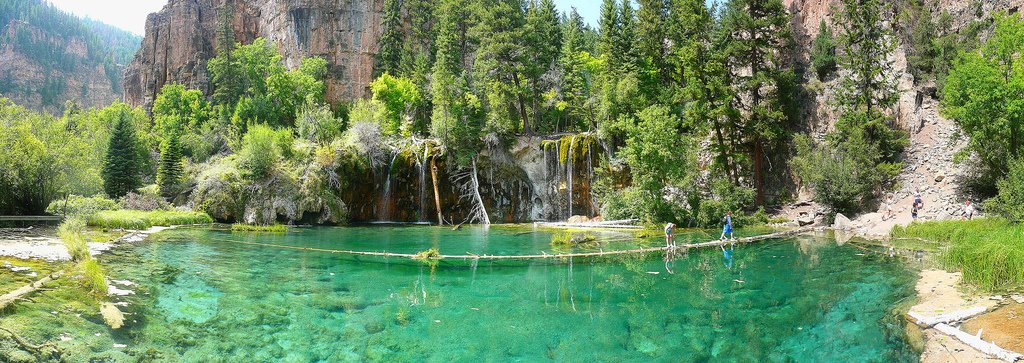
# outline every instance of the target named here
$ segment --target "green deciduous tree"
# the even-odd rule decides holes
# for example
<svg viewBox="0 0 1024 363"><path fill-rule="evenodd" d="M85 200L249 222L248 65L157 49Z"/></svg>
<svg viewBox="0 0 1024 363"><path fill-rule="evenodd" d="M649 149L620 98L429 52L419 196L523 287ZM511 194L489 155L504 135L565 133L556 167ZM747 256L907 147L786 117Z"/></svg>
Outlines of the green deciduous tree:
<svg viewBox="0 0 1024 363"><path fill-rule="evenodd" d="M408 79L392 76L388 73L384 73L372 82L370 86L373 101L380 103L384 110L382 129L386 135L399 136L409 136L415 133L423 133L425 130L414 127L413 116L417 107L421 104L422 100L418 87Z"/></svg>
<svg viewBox="0 0 1024 363"><path fill-rule="evenodd" d="M951 69L946 81L941 103L943 115L954 120L969 138L968 146L960 157L965 157L971 154L977 155L982 165L983 189L989 193L996 180L1007 174L1009 160L1020 157L1024 132L1024 77L1024 61L1019 60L1024 51L1024 22L1016 15L996 15L996 25L992 35L978 52L964 53Z"/></svg>

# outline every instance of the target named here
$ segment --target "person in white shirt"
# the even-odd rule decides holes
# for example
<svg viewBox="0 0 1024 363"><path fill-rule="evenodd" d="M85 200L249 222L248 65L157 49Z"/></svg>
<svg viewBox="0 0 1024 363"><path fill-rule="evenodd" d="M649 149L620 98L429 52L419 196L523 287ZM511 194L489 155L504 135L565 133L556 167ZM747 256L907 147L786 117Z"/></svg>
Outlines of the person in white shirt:
<svg viewBox="0 0 1024 363"><path fill-rule="evenodd" d="M975 214L975 208L972 204L970 200L967 200L964 209L963 216L965 220L971 220L973 217L974 212Z"/></svg>

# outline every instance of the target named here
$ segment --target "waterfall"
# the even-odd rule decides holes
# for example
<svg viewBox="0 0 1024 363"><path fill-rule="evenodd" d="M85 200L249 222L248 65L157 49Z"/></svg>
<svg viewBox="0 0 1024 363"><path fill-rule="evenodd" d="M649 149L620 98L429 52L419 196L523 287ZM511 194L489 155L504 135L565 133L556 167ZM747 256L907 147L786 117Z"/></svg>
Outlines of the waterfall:
<svg viewBox="0 0 1024 363"><path fill-rule="evenodd" d="M575 141L576 136L574 134L570 139L570 143L568 147L566 160L567 168L567 174L568 200L568 214L567 219L573 217L573 158L572 151Z"/></svg>
<svg viewBox="0 0 1024 363"><path fill-rule="evenodd" d="M390 221L391 215L390 215L391 185L392 173L393 165L399 153L396 150L388 166L383 193L381 194L380 203L378 210L378 221Z"/></svg>
<svg viewBox="0 0 1024 363"><path fill-rule="evenodd" d="M428 152L429 148L425 143L424 146L423 158L419 160L419 216L418 221L422 222L426 221L426 210L425 205L427 204L425 194L425 178L427 167Z"/></svg>

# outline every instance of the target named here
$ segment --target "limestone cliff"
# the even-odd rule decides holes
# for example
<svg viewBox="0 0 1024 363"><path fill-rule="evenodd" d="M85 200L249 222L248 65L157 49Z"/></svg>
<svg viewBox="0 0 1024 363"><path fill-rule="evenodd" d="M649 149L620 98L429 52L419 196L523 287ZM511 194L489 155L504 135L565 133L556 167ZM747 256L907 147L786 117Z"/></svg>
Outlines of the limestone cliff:
<svg viewBox="0 0 1024 363"><path fill-rule="evenodd" d="M237 42L248 43L259 36L273 43L282 55L286 66L296 68L303 57L318 56L328 60L327 98L332 101L344 100L364 96L371 81L378 36L381 32L380 19L383 0L231 0L226 4L221 0L172 0L159 12L147 17L146 32L141 48L125 72L124 100L133 105L149 105L164 84L175 82L210 93L211 87L206 66L208 60L215 56L218 29L222 11L229 8L232 29Z"/></svg>
<svg viewBox="0 0 1024 363"><path fill-rule="evenodd" d="M949 219L958 216L964 201L974 198L963 188L965 167L954 162L952 157L965 146L966 141L954 122L941 116L939 109L939 101L932 79L915 80L908 68L907 57L909 50L904 38L898 37L896 50L891 56L897 81L898 101L894 109L896 125L908 133L910 143L904 154L905 167L898 177L896 189L882 196L876 213L867 213L855 219L855 227L868 234L886 235L893 225L910 223L909 209L914 193L921 192L924 201L922 219ZM792 25L799 51L795 55L795 61L807 69L809 50L822 19L831 24L832 17L842 6L841 0L783 0L793 16ZM802 112L803 130L820 139L833 127L837 116L834 105L835 90L839 87L838 80L834 78L823 83L816 80L811 72L805 72L805 93ZM996 12L1016 13L1024 4L1024 0L940 0L927 1L936 19L943 10L951 15L953 31L959 31L975 20L989 21ZM798 202L783 210L793 217L812 208L805 202ZM893 28L903 26L894 20L900 7L893 6L891 14L884 14ZM798 200L810 199L810 191L802 188Z"/></svg>

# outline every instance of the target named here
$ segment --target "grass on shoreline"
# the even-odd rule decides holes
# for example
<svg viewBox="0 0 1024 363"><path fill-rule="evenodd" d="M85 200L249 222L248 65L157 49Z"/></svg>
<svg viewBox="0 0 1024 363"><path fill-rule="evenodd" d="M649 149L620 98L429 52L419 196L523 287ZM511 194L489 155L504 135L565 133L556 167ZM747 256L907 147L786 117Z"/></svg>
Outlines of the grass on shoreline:
<svg viewBox="0 0 1024 363"><path fill-rule="evenodd" d="M1021 290L1024 285L1024 225L1014 224L1002 218L985 218L968 221L934 221L919 223L915 222L906 227L896 226L891 232L892 237L920 238L944 243L946 244L939 256L944 268L962 271L964 281L985 291Z"/></svg>
<svg viewBox="0 0 1024 363"><path fill-rule="evenodd" d="M231 225L231 232L246 232L279 233L285 233L289 231L288 226L282 224L264 225L257 225L240 223L236 223Z"/></svg>
<svg viewBox="0 0 1024 363"><path fill-rule="evenodd" d="M213 219L205 213L201 212L156 210L152 211L124 210L117 210L113 211L101 211L91 215L88 219L89 226L111 229L131 229L140 230L147 229L153 226L165 226L180 225L203 224L213 223Z"/></svg>

